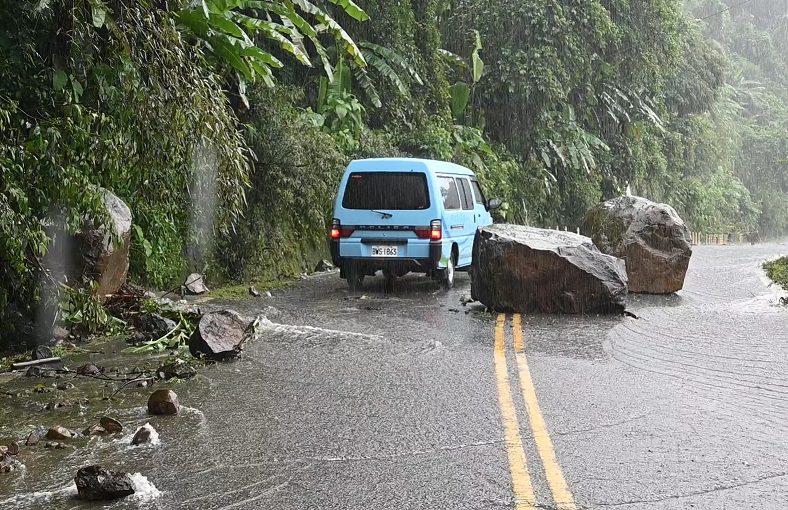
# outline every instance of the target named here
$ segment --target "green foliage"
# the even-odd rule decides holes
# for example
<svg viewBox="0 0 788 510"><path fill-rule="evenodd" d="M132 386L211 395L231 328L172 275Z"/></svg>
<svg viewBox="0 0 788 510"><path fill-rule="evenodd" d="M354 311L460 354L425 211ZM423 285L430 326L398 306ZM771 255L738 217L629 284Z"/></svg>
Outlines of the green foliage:
<svg viewBox="0 0 788 510"><path fill-rule="evenodd" d="M122 332L126 326L124 322L110 315L95 295L95 283L86 289L74 289L61 283L60 288L61 293L59 306L60 320L73 330L77 329L88 334L110 334Z"/></svg>
<svg viewBox="0 0 788 510"><path fill-rule="evenodd" d="M782 258L767 262L763 265L768 277L774 282L783 287L783 289L788 290L788 257L780 257Z"/></svg>
<svg viewBox="0 0 788 510"><path fill-rule="evenodd" d="M192 321L180 314L175 328L160 338L145 342L140 345L124 349L123 352L133 353L137 354L159 352L167 350L178 349L188 346L188 342L196 327Z"/></svg>

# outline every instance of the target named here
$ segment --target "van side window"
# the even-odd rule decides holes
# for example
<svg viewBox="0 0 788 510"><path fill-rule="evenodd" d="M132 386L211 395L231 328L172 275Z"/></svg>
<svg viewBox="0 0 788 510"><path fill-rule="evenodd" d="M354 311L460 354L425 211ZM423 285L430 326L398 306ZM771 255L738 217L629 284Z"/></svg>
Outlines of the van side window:
<svg viewBox="0 0 788 510"><path fill-rule="evenodd" d="M441 194L443 200L445 210L455 210L460 209L460 200L456 181L450 177L439 177L439 182Z"/></svg>
<svg viewBox="0 0 788 510"><path fill-rule="evenodd" d="M470 185L467 179L463 178L457 178L456 180L459 184L462 201L462 208L465 210L473 210L474 206L472 193Z"/></svg>
<svg viewBox="0 0 788 510"><path fill-rule="evenodd" d="M475 197L475 202L482 205L486 204L485 198L481 188L479 182L473 179L472 183Z"/></svg>

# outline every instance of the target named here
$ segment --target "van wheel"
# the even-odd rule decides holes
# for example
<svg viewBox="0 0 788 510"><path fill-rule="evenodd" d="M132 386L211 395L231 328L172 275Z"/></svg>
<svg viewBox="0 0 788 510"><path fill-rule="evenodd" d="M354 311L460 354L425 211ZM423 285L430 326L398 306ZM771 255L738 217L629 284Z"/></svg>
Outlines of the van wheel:
<svg viewBox="0 0 788 510"><path fill-rule="evenodd" d="M347 269L347 280L350 292L357 292L361 290L363 282L365 276L360 270L358 266L351 264Z"/></svg>
<svg viewBox="0 0 788 510"><path fill-rule="evenodd" d="M457 255L453 250L452 254L447 263L447 267L442 271L442 276L441 280L443 288L448 290L452 288L454 283L456 261Z"/></svg>

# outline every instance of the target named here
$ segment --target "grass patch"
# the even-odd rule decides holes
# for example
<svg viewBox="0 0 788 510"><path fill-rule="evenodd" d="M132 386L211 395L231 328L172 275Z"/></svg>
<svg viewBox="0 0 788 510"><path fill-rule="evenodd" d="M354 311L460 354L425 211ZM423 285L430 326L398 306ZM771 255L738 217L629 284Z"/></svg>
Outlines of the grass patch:
<svg viewBox="0 0 788 510"><path fill-rule="evenodd" d="M235 299L252 298L249 292L249 288L253 286L261 293L285 288L291 285L296 280L281 279L275 280L254 281L255 282L224 286L212 289L207 297L213 299Z"/></svg>
<svg viewBox="0 0 788 510"><path fill-rule="evenodd" d="M774 282L783 287L783 289L788 290L788 255L775 260L764 263L764 268L768 277Z"/></svg>

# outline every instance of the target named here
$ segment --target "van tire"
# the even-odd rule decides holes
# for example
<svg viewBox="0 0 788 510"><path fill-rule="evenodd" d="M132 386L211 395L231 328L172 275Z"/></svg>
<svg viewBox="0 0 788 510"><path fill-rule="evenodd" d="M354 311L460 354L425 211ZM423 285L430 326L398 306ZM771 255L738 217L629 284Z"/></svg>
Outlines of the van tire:
<svg viewBox="0 0 788 510"><path fill-rule="evenodd" d="M348 285L350 292L359 292L362 288L363 282L365 275L361 272L359 267L354 264L350 264L347 268L347 278Z"/></svg>
<svg viewBox="0 0 788 510"><path fill-rule="evenodd" d="M457 257L456 250L452 250L452 253L447 263L447 267L441 271L442 275L441 280L442 287L447 290L452 288L454 284L454 280L456 271L456 263Z"/></svg>

